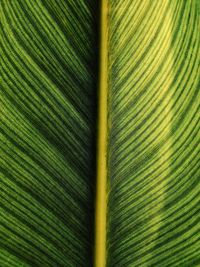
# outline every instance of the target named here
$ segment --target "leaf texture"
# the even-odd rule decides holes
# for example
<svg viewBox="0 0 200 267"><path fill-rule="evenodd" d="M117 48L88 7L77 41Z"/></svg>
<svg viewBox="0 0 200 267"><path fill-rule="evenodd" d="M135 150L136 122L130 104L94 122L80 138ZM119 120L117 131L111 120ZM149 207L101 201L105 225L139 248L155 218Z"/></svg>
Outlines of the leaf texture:
<svg viewBox="0 0 200 267"><path fill-rule="evenodd" d="M94 1L50 0L20 0L14 1L4 0L0 2L1 76L1 89L0 100L1 104L0 127L0 184L1 188L0 201L0 266L91 266L92 262L93 227L93 200L95 180L94 170L96 104L97 42L96 31L97 5Z"/></svg>
<svg viewBox="0 0 200 267"><path fill-rule="evenodd" d="M199 16L199 1L155 1L109 0L109 114L108 181L109 190L108 195L108 259L107 266L157 266L200 266L200 261L200 182L199 145L200 115L199 110L200 104L199 69L200 45Z"/></svg>
<svg viewBox="0 0 200 267"><path fill-rule="evenodd" d="M0 107L0 266L73 266L92 266L94 229L95 170L96 108L97 81L98 37L99 1L85 0L0 0L0 52L1 56ZM108 45L106 49L108 64L108 130L107 165L108 199L107 220L108 224L107 241L107 267L182 266L200 266L200 172L199 156L200 112L199 77L200 39L199 0L158 0L107 0L109 13L108 20Z"/></svg>

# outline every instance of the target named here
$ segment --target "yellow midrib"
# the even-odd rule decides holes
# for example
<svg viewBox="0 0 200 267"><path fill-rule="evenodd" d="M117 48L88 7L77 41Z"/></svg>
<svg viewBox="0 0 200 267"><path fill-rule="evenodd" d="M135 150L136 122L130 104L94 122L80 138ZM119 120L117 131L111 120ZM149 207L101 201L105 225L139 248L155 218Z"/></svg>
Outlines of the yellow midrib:
<svg viewBox="0 0 200 267"><path fill-rule="evenodd" d="M107 138L108 134L107 119L107 109L108 87L107 78L108 80L108 23L107 19L108 11L107 0L101 0L100 13L101 11L100 20L100 54L99 63L100 61L99 70L99 84L98 107L97 144L97 182L96 189L97 193L96 198L96 204L95 233L95 254L94 263L95 267L106 267L106 231L107 197L106 191L107 183Z"/></svg>

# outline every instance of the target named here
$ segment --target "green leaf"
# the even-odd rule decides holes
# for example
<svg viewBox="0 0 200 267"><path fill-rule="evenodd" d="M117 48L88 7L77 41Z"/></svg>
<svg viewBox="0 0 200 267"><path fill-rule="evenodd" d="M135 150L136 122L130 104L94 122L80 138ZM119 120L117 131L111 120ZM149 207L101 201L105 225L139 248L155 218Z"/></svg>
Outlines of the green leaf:
<svg viewBox="0 0 200 267"><path fill-rule="evenodd" d="M199 229L200 199L199 147L200 135L200 88L199 84L200 64L200 17L199 0L168 0L160 1L142 0L78 0L0 0L0 52L1 56L0 105L0 266L67 267L106 267L141 267L154 266L159 267L200 266L200 233Z"/></svg>
<svg viewBox="0 0 200 267"><path fill-rule="evenodd" d="M98 6L92 1L55 1L51 0L39 1L22 0L12 1L3 0L0 7L1 27L1 48L2 76L0 129L1 133L0 168L1 172L0 221L0 266L84 266L92 266L93 234L93 199L95 180L95 166L94 155L95 151L96 97L96 74L97 70L96 53L96 23L95 18Z"/></svg>
<svg viewBox="0 0 200 267"><path fill-rule="evenodd" d="M108 177L109 182L108 241L108 266L196 266L200 263L199 198L200 194L199 179L199 132L200 128L199 119L199 91L199 62L200 50L199 13L197 1L111 1L109 8L110 33L109 62L110 75L109 80L110 125Z"/></svg>

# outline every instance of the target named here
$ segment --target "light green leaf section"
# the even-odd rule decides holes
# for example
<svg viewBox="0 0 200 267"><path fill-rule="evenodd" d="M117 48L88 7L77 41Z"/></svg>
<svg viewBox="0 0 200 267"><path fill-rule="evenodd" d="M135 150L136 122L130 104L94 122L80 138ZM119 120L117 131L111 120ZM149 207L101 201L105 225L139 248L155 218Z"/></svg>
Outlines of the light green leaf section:
<svg viewBox="0 0 200 267"><path fill-rule="evenodd" d="M200 38L199 1L169 0L160 1L140 0L109 0L109 93L109 119L110 131L108 153L108 182L109 186L108 199L108 215L107 254L108 259L107 266L112 267L120 266L141 267L153 266L172 267L200 266L200 159L199 155L200 131L200 89L199 82Z"/></svg>
<svg viewBox="0 0 200 267"><path fill-rule="evenodd" d="M1 0L0 5L1 74L0 111L0 255L0 266L53 266L92 266L93 234L93 199L95 179L94 155L95 149L96 74L97 28L96 30L97 4L93 1L83 0L79 1L67 0Z"/></svg>

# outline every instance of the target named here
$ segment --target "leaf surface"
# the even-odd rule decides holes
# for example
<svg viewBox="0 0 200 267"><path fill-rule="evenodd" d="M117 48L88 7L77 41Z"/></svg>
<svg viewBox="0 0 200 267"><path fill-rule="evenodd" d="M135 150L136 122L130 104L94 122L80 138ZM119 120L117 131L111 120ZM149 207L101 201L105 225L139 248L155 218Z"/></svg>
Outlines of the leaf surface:
<svg viewBox="0 0 200 267"><path fill-rule="evenodd" d="M95 237L95 267L135 267L158 266L167 267L200 265L200 233L199 229L200 199L199 147L200 139L200 96L199 85L200 33L199 0L157 0L103 0L99 1L85 0L1 0L0 5L0 52L1 56L0 107L0 266L52 266L93 267L93 254ZM97 176L95 171L97 158ZM97 219L94 227L94 215Z"/></svg>
<svg viewBox="0 0 200 267"><path fill-rule="evenodd" d="M200 42L198 1L115 1L109 0L109 7L109 93L109 119L110 131L108 153L108 181L109 185L108 198L108 266L197 266L200 262L199 202L200 198L199 176L199 118L199 68Z"/></svg>
<svg viewBox="0 0 200 267"><path fill-rule="evenodd" d="M37 1L23 0L11 1L3 0L0 4L1 30L1 59L2 67L0 132L1 136L0 165L1 176L0 217L1 222L0 233L0 266L91 266L92 262L93 230L93 203L95 179L95 168L94 155L95 151L96 97L96 46L96 12L97 6L93 1L35 0Z"/></svg>

